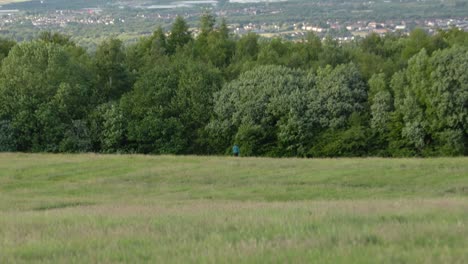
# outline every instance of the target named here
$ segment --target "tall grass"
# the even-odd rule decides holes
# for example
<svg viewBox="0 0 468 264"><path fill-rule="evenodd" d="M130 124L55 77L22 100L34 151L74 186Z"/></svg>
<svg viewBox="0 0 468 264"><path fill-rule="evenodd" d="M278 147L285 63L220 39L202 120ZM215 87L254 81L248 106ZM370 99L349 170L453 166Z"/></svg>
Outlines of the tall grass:
<svg viewBox="0 0 468 264"><path fill-rule="evenodd" d="M319 159L315 160L250 158L101 155L90 154L79 155L0 154L0 263L240 263L468 263L468 158L413 159Z"/></svg>

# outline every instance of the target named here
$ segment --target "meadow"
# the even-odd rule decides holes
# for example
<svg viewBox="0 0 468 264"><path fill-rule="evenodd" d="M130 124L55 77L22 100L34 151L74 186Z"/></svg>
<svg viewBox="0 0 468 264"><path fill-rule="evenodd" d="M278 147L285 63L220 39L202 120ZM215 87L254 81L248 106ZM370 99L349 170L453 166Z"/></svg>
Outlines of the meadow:
<svg viewBox="0 0 468 264"><path fill-rule="evenodd" d="M396 159L367 158L361 159L285 159L251 158L82 154L78 155L28 154L0 154L0 263L468 263L468 158Z"/></svg>

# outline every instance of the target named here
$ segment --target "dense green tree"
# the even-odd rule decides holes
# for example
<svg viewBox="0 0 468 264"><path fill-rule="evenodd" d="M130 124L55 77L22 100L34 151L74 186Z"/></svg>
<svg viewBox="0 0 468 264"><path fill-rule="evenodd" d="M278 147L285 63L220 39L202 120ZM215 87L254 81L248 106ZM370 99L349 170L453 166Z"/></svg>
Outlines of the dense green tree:
<svg viewBox="0 0 468 264"><path fill-rule="evenodd" d="M0 116L5 120L10 120L16 135L16 142L18 150L25 151L58 151L58 147L68 127L75 120L84 118L91 98L91 83L89 71L81 63L68 53L65 48L56 44L35 41L15 46L1 65L0 74Z"/></svg>
<svg viewBox="0 0 468 264"><path fill-rule="evenodd" d="M120 151L125 149L126 131L126 121L120 108L118 104L106 104L105 110L103 113L103 119L101 135L101 141L102 151L107 152L113 152Z"/></svg>
<svg viewBox="0 0 468 264"><path fill-rule="evenodd" d="M149 52L153 58L156 58L165 54L166 54L167 50L167 38L165 34L165 33L161 27L158 27L156 31L153 32L153 34L149 40Z"/></svg>
<svg viewBox="0 0 468 264"><path fill-rule="evenodd" d="M206 13L202 15L200 21L200 33L199 38L207 35L213 31L216 23L216 19L212 14Z"/></svg>
<svg viewBox="0 0 468 264"><path fill-rule="evenodd" d="M333 69L330 65L317 71L317 75L315 79L316 87L316 92L308 103L309 105L305 115L312 117L308 119L317 123L319 128L315 134L319 134L310 145L312 145L307 155L312 156L342 156L362 155L367 152L367 144L368 132L366 128L367 113L368 109L367 98L367 88L357 68L354 64L342 64Z"/></svg>
<svg viewBox="0 0 468 264"><path fill-rule="evenodd" d="M405 42L404 44L404 48L402 51L402 57L407 60L411 58L414 55L418 53L424 48L428 54L432 53L437 48L431 37L422 28L417 28L412 31L407 39L400 39Z"/></svg>
<svg viewBox="0 0 468 264"><path fill-rule="evenodd" d="M234 54L235 48L235 43L230 37L225 20L222 20L219 28L215 28L215 17L209 14L205 14L201 19L200 23L201 25L201 31L195 42L195 56L200 59L222 69L226 67L230 62Z"/></svg>
<svg viewBox="0 0 468 264"><path fill-rule="evenodd" d="M169 54L173 54L176 52L177 48L183 47L187 44L192 40L191 31L190 33L188 25L186 22L181 16L178 16L172 26L170 34L168 38L167 39L167 51Z"/></svg>
<svg viewBox="0 0 468 264"><path fill-rule="evenodd" d="M204 138L204 128L208 123L212 115L214 103L213 94L221 89L222 83L221 72L212 66L199 62L189 62L183 57L178 57L174 62L178 76L178 84L177 91L174 98L172 99L173 105L177 110L179 118L183 124L184 128L183 136L189 140L189 145L184 151L188 153L195 153L199 154L208 149L209 143Z"/></svg>
<svg viewBox="0 0 468 264"><path fill-rule="evenodd" d="M130 147L139 152L152 153L180 152L182 147L178 144L179 138L176 133L171 133L171 129L181 126L174 118L165 124L164 120L170 118L172 114L172 110L170 106L171 99L174 95L177 88L177 76L167 67L159 66L152 69L143 75L135 84L133 90L122 98L121 103L123 112L128 122L128 136Z"/></svg>
<svg viewBox="0 0 468 264"><path fill-rule="evenodd" d="M64 35L56 32L44 31L42 32L40 32L38 39L45 42L59 44L57 45L65 46L69 45L71 46L75 46L75 43L72 41L70 36Z"/></svg>
<svg viewBox="0 0 468 264"><path fill-rule="evenodd" d="M372 34L363 39L348 43L335 41L329 35L323 42L316 35L308 34L302 41L294 42L278 38L266 40L253 33L237 38L230 34L224 19L218 23L213 15L207 13L201 17L199 35L194 40L185 19L178 17L167 35L161 27L126 48L118 39L108 39L99 44L95 53L90 54L65 35L45 31L34 41L19 44L0 38L0 151L99 152L139 152L143 153L208 154L229 152L233 143L239 144L244 155L327 157L377 155L386 156L468 155L468 41L468 33L454 28L431 35L417 28L408 37L397 33L384 36Z"/></svg>
<svg viewBox="0 0 468 264"><path fill-rule="evenodd" d="M431 131L434 135L435 144L439 150L436 154L443 155L458 155L466 153L468 133L468 74L466 70L468 66L468 49L457 47L434 53L430 61L433 68L430 78L432 83L430 87L428 104L426 111L432 111L429 114L429 126Z"/></svg>
<svg viewBox="0 0 468 264"><path fill-rule="evenodd" d="M365 111L367 106L367 88L357 68L354 64L344 64L333 68L329 66L319 69L317 73L316 81L318 92L317 99L311 102L310 110L320 117L320 122L323 127L332 128L332 129L346 127L348 118L354 113L360 113Z"/></svg>
<svg viewBox="0 0 468 264"><path fill-rule="evenodd" d="M92 144L89 130L89 126L85 120L73 120L71 125L65 133L64 138L61 142L59 146L59 151L64 152L88 152L92 150Z"/></svg>
<svg viewBox="0 0 468 264"><path fill-rule="evenodd" d="M238 77L242 73L249 70L253 69L257 64L256 60L260 49L259 41L259 37L257 34L249 32L249 33L243 36L239 39L236 42L235 50L232 62L229 66L227 70L227 75L225 79L232 80Z"/></svg>
<svg viewBox="0 0 468 264"><path fill-rule="evenodd" d="M424 49L411 59L409 63L408 68L405 72L405 78L407 85L403 87L397 87L403 92L399 92L403 95L397 109L403 115L404 126L402 132L403 136L419 151L422 151L426 145L430 143L431 139L428 133L428 121L425 117L424 105L428 95L427 92L430 84L428 80L430 72L429 57Z"/></svg>
<svg viewBox="0 0 468 264"><path fill-rule="evenodd" d="M258 63L266 65L284 65L287 58L285 58L288 54L288 46L279 38L274 38L266 44L262 45L261 49L258 55Z"/></svg>
<svg viewBox="0 0 468 264"><path fill-rule="evenodd" d="M223 151L236 141L243 150L244 155L281 155L281 142L277 143L280 133L283 143L295 141L302 135L290 135L296 132L287 130L295 125L288 121L291 111L295 116L294 109L299 107L292 102L292 98L302 98L309 87L305 73L280 66L263 66L244 73L239 78L224 86L222 90L216 95L215 118L207 128L213 137L217 138L218 151ZM300 148L295 145L295 149L287 150L294 153Z"/></svg>
<svg viewBox="0 0 468 264"><path fill-rule="evenodd" d="M408 68L398 75L393 76L395 94L399 96L395 102L396 111L403 117L402 135L420 155L428 155L441 154L446 155L463 154L465 150L467 107L467 92L466 81L468 75L463 69L468 64L467 49L457 47L434 53L432 57L428 55L424 49L410 60Z"/></svg>
<svg viewBox="0 0 468 264"><path fill-rule="evenodd" d="M387 82L386 78L384 74L378 74L373 76L369 81L369 103L371 107L371 127L377 132L383 135L388 132L389 127L388 126L391 119L391 115L394 110L393 107L393 97L389 88Z"/></svg>
<svg viewBox="0 0 468 264"><path fill-rule="evenodd" d="M310 68L317 69L318 67L318 57L322 50L322 45L321 41L319 37L312 33L308 33L306 37L303 41L297 43L287 42L288 48L288 52L287 56L283 59L285 64L289 67L296 68L301 68L306 69Z"/></svg>
<svg viewBox="0 0 468 264"><path fill-rule="evenodd" d="M2 38L0 38L0 62L6 57L7 57L10 51L16 44L14 41Z"/></svg>
<svg viewBox="0 0 468 264"><path fill-rule="evenodd" d="M450 46L455 46L455 45L467 47L468 45L468 34L464 31L458 28L454 27L447 31L440 30L438 33Z"/></svg>
<svg viewBox="0 0 468 264"><path fill-rule="evenodd" d="M218 90L221 84L220 72L205 64L187 60L182 57L176 58L170 64L162 66L156 66L139 79L135 85L134 90L122 99L122 107L123 113L128 123L128 139L137 151L149 153L198 153L205 148L205 143L201 137L203 129L210 119L213 102L213 93Z"/></svg>
<svg viewBox="0 0 468 264"><path fill-rule="evenodd" d="M126 150L126 121L121 110L118 102L109 102L96 106L88 116L89 135L91 143L91 147L93 151L99 151L107 153L114 152L122 152Z"/></svg>
<svg viewBox="0 0 468 264"><path fill-rule="evenodd" d="M123 94L131 89L132 83L126 63L126 55L121 41L117 39L109 39L100 44L97 49L95 57L95 63L97 78L97 91L96 91L99 102L105 102L109 100L118 100Z"/></svg>
<svg viewBox="0 0 468 264"><path fill-rule="evenodd" d="M16 145L16 137L13 126L12 125L10 121L6 120L0 120L0 152L12 152L17 150Z"/></svg>
<svg viewBox="0 0 468 264"><path fill-rule="evenodd" d="M362 156L369 155L370 132L367 127L364 116L356 112L349 116L347 121L348 125L346 128L338 129L330 128L322 131L314 141L310 149L307 154L307 156L314 157L327 157L350 156Z"/></svg>
<svg viewBox="0 0 468 264"><path fill-rule="evenodd" d="M257 34L253 33L249 33L239 39L237 45L236 53L235 55L237 60L249 59L256 60L259 50L259 45L258 43L259 37Z"/></svg>
<svg viewBox="0 0 468 264"><path fill-rule="evenodd" d="M167 39L166 35L164 31L161 27L158 27L151 36L141 38L136 44L128 46L126 49L126 65L130 74L131 80L135 80L140 77L140 73L144 72L150 68L151 68L153 64L162 63L167 59Z"/></svg>
<svg viewBox="0 0 468 264"><path fill-rule="evenodd" d="M336 65L347 63L348 61L348 56L343 48L340 47L340 45L337 40L334 40L331 36L327 36L324 41L322 46L322 50L319 54L319 65L321 66L325 66L329 65L333 67L338 66Z"/></svg>
<svg viewBox="0 0 468 264"><path fill-rule="evenodd" d="M77 45L71 38L71 36L65 35L60 33L47 31L44 31L39 34L38 40L41 41L58 45L64 47L67 51L75 60L79 60L83 64L91 64L91 61L89 55L86 50L86 49L82 47ZM90 68L93 66L89 65L86 67Z"/></svg>

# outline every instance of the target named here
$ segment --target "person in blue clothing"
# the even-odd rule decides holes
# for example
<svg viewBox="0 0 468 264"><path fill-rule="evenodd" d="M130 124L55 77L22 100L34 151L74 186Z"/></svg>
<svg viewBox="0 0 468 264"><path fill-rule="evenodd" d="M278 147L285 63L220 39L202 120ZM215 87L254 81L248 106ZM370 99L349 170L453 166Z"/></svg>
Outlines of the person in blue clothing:
<svg viewBox="0 0 468 264"><path fill-rule="evenodd" d="M236 144L234 145L232 151L233 149L233 154L236 158L237 157L240 155L240 149L238 145Z"/></svg>

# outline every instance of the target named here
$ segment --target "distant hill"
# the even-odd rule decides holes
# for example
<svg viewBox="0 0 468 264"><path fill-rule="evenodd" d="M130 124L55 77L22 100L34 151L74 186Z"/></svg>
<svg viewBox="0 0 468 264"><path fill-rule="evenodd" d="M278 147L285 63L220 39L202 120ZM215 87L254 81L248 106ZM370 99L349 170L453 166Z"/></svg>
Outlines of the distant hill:
<svg viewBox="0 0 468 264"><path fill-rule="evenodd" d="M4 5L4 7L12 8L27 9L70 9L90 7L96 7L101 5L105 5L113 0L52 0L0 0L0 4Z"/></svg>
<svg viewBox="0 0 468 264"><path fill-rule="evenodd" d="M0 5L8 4L20 2L30 1L28 0L0 0Z"/></svg>

